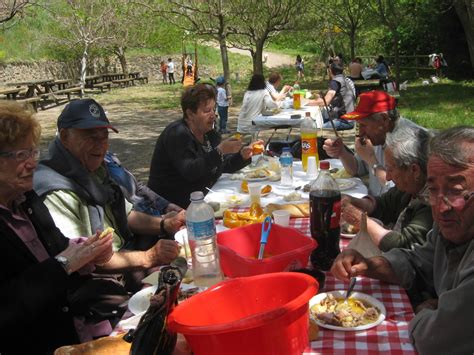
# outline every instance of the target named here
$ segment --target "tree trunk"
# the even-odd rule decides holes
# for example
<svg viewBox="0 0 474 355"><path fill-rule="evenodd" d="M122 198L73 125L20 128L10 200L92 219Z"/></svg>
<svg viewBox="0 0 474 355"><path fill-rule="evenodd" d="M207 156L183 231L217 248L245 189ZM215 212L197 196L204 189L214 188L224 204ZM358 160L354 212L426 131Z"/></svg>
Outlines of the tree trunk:
<svg viewBox="0 0 474 355"><path fill-rule="evenodd" d="M464 29L465 34L469 52L471 64L471 68L474 69L474 13L472 12L473 8L471 0L458 0L454 1L455 9L457 14Z"/></svg>
<svg viewBox="0 0 474 355"><path fill-rule="evenodd" d="M395 62L396 79L397 86L400 82L400 67L399 48L399 34L397 29L393 28L392 30L393 34L393 40L394 50Z"/></svg>
<svg viewBox="0 0 474 355"><path fill-rule="evenodd" d="M126 78L127 76L128 78L128 65L125 54L125 49L122 47L117 47L115 50L115 54L116 54L118 58L122 69L122 73L124 73Z"/></svg>
<svg viewBox="0 0 474 355"><path fill-rule="evenodd" d="M355 47L356 35L355 30L351 30L350 37L350 45L351 57L349 62L356 57L355 56Z"/></svg>
<svg viewBox="0 0 474 355"><path fill-rule="evenodd" d="M85 43L81 60L80 85L81 91L81 96L84 95L85 81L87 69L88 48L88 46L90 45L86 44Z"/></svg>
<svg viewBox="0 0 474 355"><path fill-rule="evenodd" d="M226 43L226 39L225 35L222 35L219 40L219 42L221 57L225 82L225 88L228 96L232 96L232 90L230 82L231 76L229 64L228 53Z"/></svg>
<svg viewBox="0 0 474 355"><path fill-rule="evenodd" d="M265 42L265 40L259 40L261 41L257 41L256 45L255 52L251 51L252 58L253 62L253 74L263 74L263 65L262 61L263 53L263 46Z"/></svg>

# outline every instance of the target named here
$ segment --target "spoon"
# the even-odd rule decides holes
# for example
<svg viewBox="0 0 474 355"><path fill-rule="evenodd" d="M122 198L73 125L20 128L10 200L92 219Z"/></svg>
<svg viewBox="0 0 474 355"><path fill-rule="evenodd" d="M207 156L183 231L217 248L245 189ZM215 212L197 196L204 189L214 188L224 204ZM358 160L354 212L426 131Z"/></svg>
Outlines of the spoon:
<svg viewBox="0 0 474 355"><path fill-rule="evenodd" d="M346 303L352 292L357 280L356 277L351 277L348 289L346 293L345 300Z"/></svg>
<svg viewBox="0 0 474 355"><path fill-rule="evenodd" d="M272 222L271 216L267 216L262 223L261 236L260 244L260 248L257 260L262 260L263 258L265 245L266 245L269 233L271 228Z"/></svg>

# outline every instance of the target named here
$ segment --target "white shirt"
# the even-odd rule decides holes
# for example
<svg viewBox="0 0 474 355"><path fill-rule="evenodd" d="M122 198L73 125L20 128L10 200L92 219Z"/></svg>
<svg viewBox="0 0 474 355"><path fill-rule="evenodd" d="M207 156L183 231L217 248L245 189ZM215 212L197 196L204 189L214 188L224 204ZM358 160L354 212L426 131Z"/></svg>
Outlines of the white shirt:
<svg viewBox="0 0 474 355"><path fill-rule="evenodd" d="M226 91L224 88L220 87L218 87L217 90L217 105L222 107L226 107L229 106L229 101L228 103Z"/></svg>
<svg viewBox="0 0 474 355"><path fill-rule="evenodd" d="M167 66L168 68L168 73L174 73L174 63L172 62L168 62Z"/></svg>
<svg viewBox="0 0 474 355"><path fill-rule="evenodd" d="M272 99L269 93L265 88L260 90L250 91L246 91L244 97L240 113L239 112L237 131L240 133L249 133L257 131L256 127L252 125L252 120L257 116L261 114L264 110L269 109L277 108L279 106Z"/></svg>

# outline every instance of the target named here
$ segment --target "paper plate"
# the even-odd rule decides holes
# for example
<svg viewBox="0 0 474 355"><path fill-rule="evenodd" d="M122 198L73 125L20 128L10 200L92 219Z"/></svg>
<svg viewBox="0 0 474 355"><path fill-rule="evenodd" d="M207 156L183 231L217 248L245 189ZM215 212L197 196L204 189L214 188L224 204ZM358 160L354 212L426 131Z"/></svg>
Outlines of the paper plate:
<svg viewBox="0 0 474 355"><path fill-rule="evenodd" d="M344 298L347 290L340 290L338 291L332 291L324 293L319 294L310 299L309 304L310 312L318 326L328 329L334 330L347 331L357 331L369 329L374 327L378 325L385 320L386 316L386 310L384 306L380 301L373 297L369 295L359 292L353 292L350 297L351 298L362 300L368 303L377 308L381 312L377 320L371 323L354 327L344 327L327 324L322 322L318 319L316 317L311 309L315 305L320 303L328 294L332 294L335 298Z"/></svg>
<svg viewBox="0 0 474 355"><path fill-rule="evenodd" d="M347 239L351 239L355 237L357 235L355 234L350 234L344 233L340 233L340 236Z"/></svg>
<svg viewBox="0 0 474 355"><path fill-rule="evenodd" d="M356 186L357 184L354 180L346 179L337 179L336 181L339 187L339 191L340 189L341 191L350 189Z"/></svg>
<svg viewBox="0 0 474 355"><path fill-rule="evenodd" d="M142 290L133 295L129 300L128 307L131 312L136 315L146 311L150 305L150 299L156 291L159 285L153 285ZM197 287L193 284L187 284L181 283L180 290L185 291L192 289ZM205 287L198 287L199 291L197 292L201 292L207 288Z"/></svg>

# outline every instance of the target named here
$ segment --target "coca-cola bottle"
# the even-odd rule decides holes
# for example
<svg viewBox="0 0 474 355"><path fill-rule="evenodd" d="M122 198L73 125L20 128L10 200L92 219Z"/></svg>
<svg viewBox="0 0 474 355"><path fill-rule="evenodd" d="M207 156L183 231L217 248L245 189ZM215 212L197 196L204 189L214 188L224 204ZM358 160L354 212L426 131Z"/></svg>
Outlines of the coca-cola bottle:
<svg viewBox="0 0 474 355"><path fill-rule="evenodd" d="M329 270L334 260L340 252L339 244L340 226L341 202L341 195L337 183L332 177L329 172L329 161L320 161L320 172L317 179L312 183L310 193L310 226L312 238L317 241L318 247L312 253L310 258L311 262L314 267L325 271Z"/></svg>

